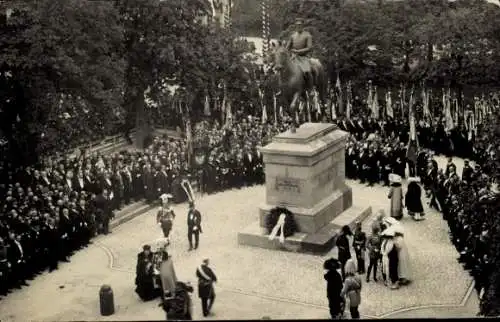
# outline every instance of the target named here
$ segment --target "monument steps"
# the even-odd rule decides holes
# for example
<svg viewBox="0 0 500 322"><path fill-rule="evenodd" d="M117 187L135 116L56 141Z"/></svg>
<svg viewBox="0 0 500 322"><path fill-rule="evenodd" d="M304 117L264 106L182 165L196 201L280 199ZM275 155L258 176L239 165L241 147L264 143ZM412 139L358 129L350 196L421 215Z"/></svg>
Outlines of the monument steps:
<svg viewBox="0 0 500 322"><path fill-rule="evenodd" d="M115 213L115 217L110 223L110 228L112 229L137 217L157 207L157 205L150 205L143 201L138 201L126 206L120 210Z"/></svg>
<svg viewBox="0 0 500 322"><path fill-rule="evenodd" d="M287 238L282 245L277 238L274 240L269 240L268 235L265 228L261 227L259 220L246 227L243 231L238 234L238 244L274 250L280 250L294 252L307 253L315 255L323 255L329 252L335 245L336 238L339 234L341 229L344 225L348 225L353 229L356 221L362 221L371 215L372 211L371 207L362 207L354 205L336 217L328 224L323 227L318 231L314 233L305 233L299 232Z"/></svg>

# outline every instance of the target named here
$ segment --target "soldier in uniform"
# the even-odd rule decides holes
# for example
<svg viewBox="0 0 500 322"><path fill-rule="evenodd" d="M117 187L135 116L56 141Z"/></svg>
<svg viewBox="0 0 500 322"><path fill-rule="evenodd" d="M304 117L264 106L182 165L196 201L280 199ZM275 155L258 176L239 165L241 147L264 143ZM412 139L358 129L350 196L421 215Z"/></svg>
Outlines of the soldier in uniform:
<svg viewBox="0 0 500 322"><path fill-rule="evenodd" d="M162 204L157 214L157 223L161 226L164 236L167 240L167 245L170 244L169 237L173 225L173 221L175 217L175 214L169 203L169 199L172 198L172 195L166 194L162 194L160 197Z"/></svg>
<svg viewBox="0 0 500 322"><path fill-rule="evenodd" d="M310 60L307 56L312 49L313 42L312 41L312 36L309 32L304 30L304 20L301 18L297 18L295 22L296 31L292 34L286 46L286 48L296 55L295 58L297 62L305 76L306 80L310 86L307 87L312 87L312 71L311 67Z"/></svg>

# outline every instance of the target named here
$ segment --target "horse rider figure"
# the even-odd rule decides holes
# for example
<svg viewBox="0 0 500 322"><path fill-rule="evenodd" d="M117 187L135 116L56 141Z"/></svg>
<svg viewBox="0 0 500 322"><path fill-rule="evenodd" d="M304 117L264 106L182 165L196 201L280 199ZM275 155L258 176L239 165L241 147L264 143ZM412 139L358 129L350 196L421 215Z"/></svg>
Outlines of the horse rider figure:
<svg viewBox="0 0 500 322"><path fill-rule="evenodd" d="M292 34L285 48L290 51L293 55L293 59L302 71L304 75L305 79L307 85L306 88L312 88L314 83L313 79L311 61L308 55L312 49L312 36L309 32L304 30L304 19L298 17L295 22L296 31L292 33Z"/></svg>

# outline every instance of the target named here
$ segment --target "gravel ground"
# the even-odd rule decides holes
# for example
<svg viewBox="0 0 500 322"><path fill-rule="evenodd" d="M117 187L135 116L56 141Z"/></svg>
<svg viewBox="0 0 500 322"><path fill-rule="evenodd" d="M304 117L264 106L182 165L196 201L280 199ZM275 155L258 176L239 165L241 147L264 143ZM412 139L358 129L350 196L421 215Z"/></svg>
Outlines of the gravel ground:
<svg viewBox="0 0 500 322"><path fill-rule="evenodd" d="M186 204L174 206L177 216L172 235L172 245L169 250L173 257L179 279L196 283L194 271L204 257L209 257L220 282L216 285L218 300L215 319L257 319L268 314L273 318L328 318L322 264L325 259L335 254L335 250L323 257L261 249L237 245L237 232L258 219L257 207L264 199L266 190L262 187L252 187L198 198L197 205L202 214L203 233L200 248L194 252L187 252ZM93 320L97 319L112 320L161 319L163 314L154 303L141 303L133 293L136 254L145 243L150 243L161 236L161 229L155 225L155 211L152 211L116 228L112 234L97 238L95 245L76 254L72 259L72 263L63 265L57 272L43 275L32 282L30 287L15 292L0 302L0 320ZM410 253L413 283L398 290L389 290L380 283L371 282L363 285L361 312L364 317L386 316L392 312L406 308L434 305L460 304L471 282L471 278L456 261L457 254L448 240L446 224L438 213L427 209L427 221L415 222L406 217L402 220L406 233L406 242ZM362 186L356 182L348 181L353 188L354 202L372 206L374 214L378 209L388 209L387 188ZM99 286L104 283L110 283L114 289L117 313L109 318L99 317L97 297ZM368 228L373 219L369 217L364 224ZM200 310L195 299L195 312Z"/></svg>

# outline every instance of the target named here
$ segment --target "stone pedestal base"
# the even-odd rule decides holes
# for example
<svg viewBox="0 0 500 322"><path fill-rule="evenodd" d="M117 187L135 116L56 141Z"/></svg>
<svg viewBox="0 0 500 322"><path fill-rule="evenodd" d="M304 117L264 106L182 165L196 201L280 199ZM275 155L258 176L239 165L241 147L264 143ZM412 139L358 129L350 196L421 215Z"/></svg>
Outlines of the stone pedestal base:
<svg viewBox="0 0 500 322"><path fill-rule="evenodd" d="M261 226L260 220L253 223L238 234L238 244L275 250L281 250L294 252L307 253L317 255L324 255L332 249L335 243L336 238L340 232L341 228L345 225L350 226L353 230L355 221L362 221L368 217L372 211L371 207L367 207L359 205L352 205L331 221L316 232L302 232L296 233L292 236L286 238L285 243L281 244L277 238L274 240L269 240L266 229ZM264 217L262 213L261 220ZM300 219L296 221L300 223ZM293 209L288 209L293 212Z"/></svg>

